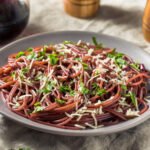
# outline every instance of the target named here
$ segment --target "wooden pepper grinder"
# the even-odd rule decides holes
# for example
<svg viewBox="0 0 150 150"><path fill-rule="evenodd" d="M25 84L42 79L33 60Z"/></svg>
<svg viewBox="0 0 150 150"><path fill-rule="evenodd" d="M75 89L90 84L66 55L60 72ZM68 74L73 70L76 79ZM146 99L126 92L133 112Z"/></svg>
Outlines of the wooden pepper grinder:
<svg viewBox="0 0 150 150"><path fill-rule="evenodd" d="M81 18L86 18L94 16L97 12L99 8L99 6L100 0L64 0L64 8L67 13L73 16Z"/></svg>
<svg viewBox="0 0 150 150"><path fill-rule="evenodd" d="M143 18L143 22L142 27L144 36L146 40L150 42L150 0L147 0L147 3L145 9Z"/></svg>

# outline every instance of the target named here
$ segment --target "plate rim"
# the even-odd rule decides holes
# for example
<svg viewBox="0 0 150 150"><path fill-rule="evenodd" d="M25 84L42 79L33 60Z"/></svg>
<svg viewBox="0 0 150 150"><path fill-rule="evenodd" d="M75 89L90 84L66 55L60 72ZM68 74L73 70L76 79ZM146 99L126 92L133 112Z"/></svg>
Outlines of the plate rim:
<svg viewBox="0 0 150 150"><path fill-rule="evenodd" d="M142 123L150 118L150 109L139 117L132 119L128 121L123 122L116 125L109 126L107 127L103 127L106 129L102 130L100 130L104 128L81 130L74 130L62 129L50 126L45 125L32 121L17 114L9 110L9 109L5 104L4 102L3 102L6 108L0 109L0 113L9 118L26 126L39 131L56 134L62 135L73 136L93 136L106 134L110 134L126 130L134 127ZM1 48L0 49L0 53L4 51L6 49L16 44L19 44L19 42L25 41L33 38L40 37L53 34L58 34L65 33L72 34L76 33L81 34L92 34L96 36L102 36L111 38L115 38L118 41L125 42L130 44L136 47L138 47L141 52L147 54L150 58L150 53L147 52L141 48L137 45L129 41L110 35L93 32L85 31L76 31L72 30L74 31L65 31L47 32L39 33L28 36L22 38L12 42ZM18 119L7 114L7 109L12 113L13 113L19 117L19 119ZM120 124L124 125L118 127L119 124ZM117 125L117 129L113 127ZM37 126L33 125L35 124L39 124ZM31 121L29 122L29 124L27 120ZM5 109L6 109L6 113L5 111ZM49 128L49 129L47 128L48 126ZM21 119L23 120L18 120Z"/></svg>

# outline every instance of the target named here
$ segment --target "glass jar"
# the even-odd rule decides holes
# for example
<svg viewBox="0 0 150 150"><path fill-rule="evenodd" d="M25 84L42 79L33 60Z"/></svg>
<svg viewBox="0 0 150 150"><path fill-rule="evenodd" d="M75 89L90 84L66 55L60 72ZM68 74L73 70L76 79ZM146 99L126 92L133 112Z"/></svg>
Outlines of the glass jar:
<svg viewBox="0 0 150 150"><path fill-rule="evenodd" d="M26 26L28 22L29 16L29 4L28 0L1 0L0 3L0 44L3 44L8 42L20 34Z"/></svg>

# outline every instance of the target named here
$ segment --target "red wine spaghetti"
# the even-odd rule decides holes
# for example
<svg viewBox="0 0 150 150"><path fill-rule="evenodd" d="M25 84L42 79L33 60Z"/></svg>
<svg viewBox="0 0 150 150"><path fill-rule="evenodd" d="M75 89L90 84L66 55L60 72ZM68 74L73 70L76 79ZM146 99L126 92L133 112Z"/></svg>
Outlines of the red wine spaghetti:
<svg viewBox="0 0 150 150"><path fill-rule="evenodd" d="M65 41L62 43L53 45L30 48L25 51L20 51L19 53L13 54L8 57L8 63L0 68L0 90L8 107L14 112L22 116L37 122L51 126L68 129L79 129L98 128L103 126L107 126L120 123L120 122L129 120L142 114L148 109L148 105L146 99L148 79L150 78L149 73L142 64L135 63L131 58L124 54L118 52L114 49L109 48L105 48L93 38L94 44L87 43L80 41L76 43L69 41Z"/></svg>

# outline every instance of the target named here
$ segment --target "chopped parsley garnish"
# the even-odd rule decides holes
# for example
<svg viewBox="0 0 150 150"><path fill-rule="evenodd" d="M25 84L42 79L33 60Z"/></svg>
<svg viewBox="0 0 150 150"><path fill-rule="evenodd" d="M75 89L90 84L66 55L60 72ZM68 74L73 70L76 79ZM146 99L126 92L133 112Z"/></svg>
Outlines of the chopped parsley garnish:
<svg viewBox="0 0 150 150"><path fill-rule="evenodd" d="M26 68L22 68L22 73L24 74L28 73L30 69L28 68L30 67L24 67Z"/></svg>
<svg viewBox="0 0 150 150"><path fill-rule="evenodd" d="M64 100L59 99L55 99L55 103L56 101L57 103L62 105L66 103L66 101Z"/></svg>
<svg viewBox="0 0 150 150"><path fill-rule="evenodd" d="M38 91L41 93L46 93L44 94L50 93L53 89L55 87L56 83L55 81L48 81L44 87L45 88L43 88L40 90Z"/></svg>
<svg viewBox="0 0 150 150"><path fill-rule="evenodd" d="M83 60L79 57L76 58L74 58L74 60L81 61Z"/></svg>
<svg viewBox="0 0 150 150"><path fill-rule="evenodd" d="M99 75L100 74L100 70L96 70L95 73L95 75Z"/></svg>
<svg viewBox="0 0 150 150"><path fill-rule="evenodd" d="M115 62L119 67L123 67L122 66L127 64L125 60L121 58L117 58L116 57Z"/></svg>
<svg viewBox="0 0 150 150"><path fill-rule="evenodd" d="M33 48L31 47L27 49L28 52L32 52L33 50Z"/></svg>
<svg viewBox="0 0 150 150"><path fill-rule="evenodd" d="M74 42L70 41L67 41L67 40L62 43L64 44L72 44Z"/></svg>
<svg viewBox="0 0 150 150"><path fill-rule="evenodd" d="M69 94L71 95L69 96L75 96L75 91L71 90Z"/></svg>
<svg viewBox="0 0 150 150"><path fill-rule="evenodd" d="M139 66L139 64L133 63L131 63L130 66L134 69L138 71L140 71Z"/></svg>
<svg viewBox="0 0 150 150"><path fill-rule="evenodd" d="M93 92L92 92L95 96L95 94L99 96L101 96L106 93L106 90L102 88L102 89L95 83L92 84Z"/></svg>
<svg viewBox="0 0 150 150"><path fill-rule="evenodd" d="M36 107L37 106L41 106L41 103L39 102L37 102L33 105Z"/></svg>
<svg viewBox="0 0 150 150"><path fill-rule="evenodd" d="M93 89L98 89L100 87L95 83L92 84Z"/></svg>
<svg viewBox="0 0 150 150"><path fill-rule="evenodd" d="M49 60L51 65L56 65L59 59L58 58L56 54L50 54L49 56L48 54Z"/></svg>
<svg viewBox="0 0 150 150"><path fill-rule="evenodd" d="M123 59L124 54L123 53L119 53L115 51L115 50L114 48L113 52L109 53L107 56L110 58L114 58L114 60L115 64L121 68L125 65L127 64L126 60Z"/></svg>
<svg viewBox="0 0 150 150"><path fill-rule="evenodd" d="M72 91L71 90L69 86L60 86L60 90L59 88L60 92L64 93Z"/></svg>
<svg viewBox="0 0 150 150"><path fill-rule="evenodd" d="M126 91L127 90L127 86L125 85L121 85L121 88Z"/></svg>
<svg viewBox="0 0 150 150"><path fill-rule="evenodd" d="M124 96L126 96L131 98L132 105L133 104L136 108L137 110L138 108L138 103L135 93L134 93L130 91L129 93Z"/></svg>
<svg viewBox="0 0 150 150"><path fill-rule="evenodd" d="M20 51L16 56L16 58L20 58L20 57L25 55L26 54L22 51Z"/></svg>
<svg viewBox="0 0 150 150"><path fill-rule="evenodd" d="M96 37L92 37L92 40L94 44L96 47L97 48L103 48L103 45L100 43L98 43Z"/></svg>
<svg viewBox="0 0 150 150"><path fill-rule="evenodd" d="M106 93L106 90L104 89L98 89L96 93L96 95L101 96Z"/></svg>
<svg viewBox="0 0 150 150"><path fill-rule="evenodd" d="M41 72L40 74L37 74L34 79L37 80L42 80L43 76Z"/></svg>
<svg viewBox="0 0 150 150"><path fill-rule="evenodd" d="M65 55L65 52L60 52L59 55L63 55L61 56Z"/></svg>
<svg viewBox="0 0 150 150"><path fill-rule="evenodd" d="M31 51L31 52L27 57L28 60L36 59L36 57L37 57L35 52Z"/></svg>
<svg viewBox="0 0 150 150"><path fill-rule="evenodd" d="M40 105L42 104L40 102L36 102L34 105L34 109L33 113L35 113L40 112L44 110L44 107Z"/></svg>
<svg viewBox="0 0 150 150"><path fill-rule="evenodd" d="M48 46L46 45L44 45L43 49L43 53L44 51L46 53Z"/></svg>
<svg viewBox="0 0 150 150"><path fill-rule="evenodd" d="M79 91L83 94L88 94L89 93L89 89L85 87L84 83L82 81L80 84Z"/></svg>
<svg viewBox="0 0 150 150"><path fill-rule="evenodd" d="M12 78L16 78L16 73L15 72L11 72L11 76Z"/></svg>
<svg viewBox="0 0 150 150"><path fill-rule="evenodd" d="M88 70L89 69L88 64L87 64L83 62L82 61L82 65L84 69L84 70Z"/></svg>
<svg viewBox="0 0 150 150"><path fill-rule="evenodd" d="M38 58L35 59L40 60L44 59L46 53L46 49L42 48L44 49L38 53Z"/></svg>
<svg viewBox="0 0 150 150"><path fill-rule="evenodd" d="M66 86L63 85L62 87L61 85L59 89L61 93L69 93L71 95L69 96L74 96L75 95L75 91L73 91L70 87L66 85Z"/></svg>

